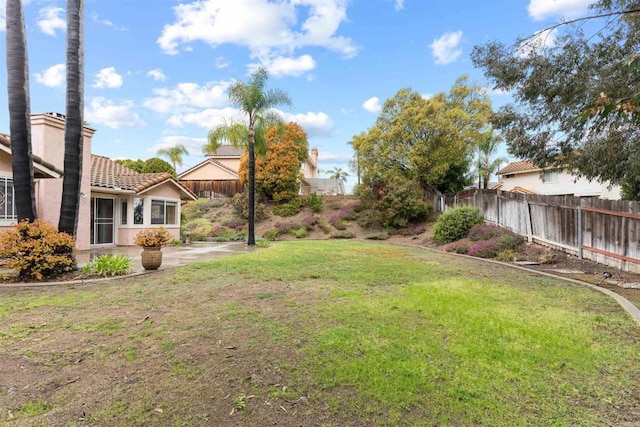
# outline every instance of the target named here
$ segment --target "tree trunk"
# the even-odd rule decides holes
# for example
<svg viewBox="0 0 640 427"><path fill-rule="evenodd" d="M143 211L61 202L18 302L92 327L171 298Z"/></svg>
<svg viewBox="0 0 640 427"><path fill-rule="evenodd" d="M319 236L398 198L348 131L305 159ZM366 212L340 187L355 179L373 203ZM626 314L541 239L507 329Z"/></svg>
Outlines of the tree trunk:
<svg viewBox="0 0 640 427"><path fill-rule="evenodd" d="M254 127L250 119L249 128L248 161L248 237L247 244L250 246L255 245L255 160Z"/></svg>
<svg viewBox="0 0 640 427"><path fill-rule="evenodd" d="M67 0L67 32L66 55L66 112L65 135L64 176L60 216L58 229L73 236L77 234L78 215L80 199L80 190L82 174L83 148L83 118L84 58L83 38L84 34L84 0Z"/></svg>
<svg viewBox="0 0 640 427"><path fill-rule="evenodd" d="M33 164L31 138L30 108L27 47L24 18L21 0L6 0L6 41L8 92L8 100L12 157L12 166L15 197L15 205L19 222L24 220L33 221L36 216Z"/></svg>

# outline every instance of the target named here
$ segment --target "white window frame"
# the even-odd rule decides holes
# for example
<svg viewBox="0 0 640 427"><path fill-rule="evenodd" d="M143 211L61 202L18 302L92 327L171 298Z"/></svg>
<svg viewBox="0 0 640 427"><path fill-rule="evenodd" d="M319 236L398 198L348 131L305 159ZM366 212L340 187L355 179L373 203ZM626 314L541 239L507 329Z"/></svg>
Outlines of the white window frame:
<svg viewBox="0 0 640 427"><path fill-rule="evenodd" d="M176 200L155 198L150 198L150 215L149 219L152 226L174 226L179 225L179 204ZM162 212L161 216L162 222L154 222L154 204L162 204ZM167 205L173 206L175 211L174 218L175 222L171 223L167 223Z"/></svg>
<svg viewBox="0 0 640 427"><path fill-rule="evenodd" d="M0 222L5 223L15 223L17 220L17 215L15 203L15 188L13 184L13 178L10 176L0 176L0 193L2 196L0 201L0 205L5 206L5 210L8 203L8 193L7 195L8 184L11 183L11 188L12 208L13 212L12 215L5 214L0 216Z"/></svg>

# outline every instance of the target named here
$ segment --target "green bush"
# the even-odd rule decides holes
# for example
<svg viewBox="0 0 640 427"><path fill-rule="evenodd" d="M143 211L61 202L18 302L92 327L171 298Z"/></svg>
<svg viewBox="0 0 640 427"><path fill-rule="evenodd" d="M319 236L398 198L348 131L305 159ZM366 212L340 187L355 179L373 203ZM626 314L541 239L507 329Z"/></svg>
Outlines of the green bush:
<svg viewBox="0 0 640 427"><path fill-rule="evenodd" d="M301 238L306 238L308 235L308 233L306 229L304 228L301 228L291 231L291 234L300 239Z"/></svg>
<svg viewBox="0 0 640 427"><path fill-rule="evenodd" d="M383 227L402 228L411 223L423 221L433 214L433 206L422 197L423 191L417 183L401 177L395 177L386 182L379 182L373 187L368 186L362 188L360 193L361 209L365 211L372 210L375 214L369 214L368 221L373 224L378 223Z"/></svg>
<svg viewBox="0 0 640 427"><path fill-rule="evenodd" d="M266 231L263 237L268 240L273 241L278 240L276 239L280 236L280 232L279 231L275 229L271 229L271 230Z"/></svg>
<svg viewBox="0 0 640 427"><path fill-rule="evenodd" d="M28 280L40 280L52 278L77 269L75 254L75 239L68 234L59 232L55 227L42 220L37 219L33 222L24 221L17 224L15 228L3 231L0 235L0 259L7 259L7 266L17 271L20 278Z"/></svg>
<svg viewBox="0 0 640 427"><path fill-rule="evenodd" d="M386 232L381 232L372 234L366 236L366 239L373 240L388 240L389 238L389 234Z"/></svg>
<svg viewBox="0 0 640 427"><path fill-rule="evenodd" d="M230 201L230 202L234 209L236 214L242 218L248 219L248 199L245 193L237 193ZM254 208L254 218L256 222L257 222L265 218L267 214L265 208L263 204L256 201Z"/></svg>
<svg viewBox="0 0 640 427"><path fill-rule="evenodd" d="M187 202L181 209L182 218L183 222L188 222L197 218L201 218L210 211L214 207L209 199L203 198L199 198L198 200Z"/></svg>
<svg viewBox="0 0 640 427"><path fill-rule="evenodd" d="M324 203L323 197L318 195L314 193L306 197L306 202L311 210L315 213L319 213L322 210Z"/></svg>
<svg viewBox="0 0 640 427"><path fill-rule="evenodd" d="M466 237L470 230L474 225L482 223L484 220L482 215L477 208L468 206L457 206L440 215L434 227L434 240L442 244L452 242Z"/></svg>
<svg viewBox="0 0 640 427"><path fill-rule="evenodd" d="M512 262L516 260L516 254L513 250L509 249L505 249L497 254L495 258L500 261L507 262Z"/></svg>
<svg viewBox="0 0 640 427"><path fill-rule="evenodd" d="M447 244L443 249L447 252L452 252L460 254L467 254L469 249L469 242L464 240L460 240Z"/></svg>
<svg viewBox="0 0 640 427"><path fill-rule="evenodd" d="M509 230L509 234L501 235L503 236L498 237L498 241L502 248L513 250L517 249L520 245L524 243L525 239L521 236L510 231Z"/></svg>
<svg viewBox="0 0 640 427"><path fill-rule="evenodd" d="M198 218L186 223L183 227L184 231L190 232L190 240L195 241L202 241L211 234L213 227L211 221L205 218Z"/></svg>
<svg viewBox="0 0 640 427"><path fill-rule="evenodd" d="M280 204L276 204L273 208L273 212L274 214L282 217L286 217L295 215L300 212L303 202L302 198L297 197L286 203Z"/></svg>
<svg viewBox="0 0 640 427"><path fill-rule="evenodd" d="M107 277L111 276L124 275L130 273L132 269L132 259L124 254L102 254L84 266L82 270L86 273L94 271L101 276Z"/></svg>
<svg viewBox="0 0 640 427"><path fill-rule="evenodd" d="M351 232L345 231L337 231L330 234L330 238L333 239L350 239L355 238L355 234Z"/></svg>

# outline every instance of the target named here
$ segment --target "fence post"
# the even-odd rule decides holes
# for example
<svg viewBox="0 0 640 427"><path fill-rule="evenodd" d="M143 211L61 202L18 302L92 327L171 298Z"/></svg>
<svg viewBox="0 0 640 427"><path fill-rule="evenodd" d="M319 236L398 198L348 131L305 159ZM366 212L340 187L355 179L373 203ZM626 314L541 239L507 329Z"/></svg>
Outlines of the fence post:
<svg viewBox="0 0 640 427"><path fill-rule="evenodd" d="M500 226L501 225L500 220L500 199L498 194L498 190L496 190L496 225Z"/></svg>
<svg viewBox="0 0 640 427"><path fill-rule="evenodd" d="M583 260L583 251L582 247L583 245L583 241L582 210L582 203L581 200L578 206L577 214L578 230L577 236L578 240L578 253L579 259Z"/></svg>
<svg viewBox="0 0 640 427"><path fill-rule="evenodd" d="M533 242L532 234L533 234L532 230L532 226L531 211L529 202L525 195L526 209L525 213L526 217L527 239L529 243Z"/></svg>

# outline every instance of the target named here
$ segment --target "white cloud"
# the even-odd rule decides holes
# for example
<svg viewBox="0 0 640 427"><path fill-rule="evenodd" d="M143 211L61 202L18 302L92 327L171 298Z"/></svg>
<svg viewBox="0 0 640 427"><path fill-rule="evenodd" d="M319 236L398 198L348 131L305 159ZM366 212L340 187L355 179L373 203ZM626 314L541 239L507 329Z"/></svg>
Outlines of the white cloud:
<svg viewBox="0 0 640 427"><path fill-rule="evenodd" d="M138 114L132 111L134 105L132 101L122 101L119 105L112 101L102 97L96 97L91 100L89 104L89 108L85 110L85 119L92 124L102 124L113 129L117 129L125 127L134 128L143 127L147 125L139 118Z"/></svg>
<svg viewBox="0 0 640 427"><path fill-rule="evenodd" d="M316 63L310 55L306 54L296 58L278 57L264 61L262 65L268 72L271 75L275 77L290 76L294 76L296 77L314 69L316 65ZM251 68L258 65L256 64L249 67Z"/></svg>
<svg viewBox="0 0 640 427"><path fill-rule="evenodd" d="M222 57L218 57L215 61L215 66L217 69L221 69L225 68L229 66L229 62L225 60L226 59Z"/></svg>
<svg viewBox="0 0 640 427"><path fill-rule="evenodd" d="M107 19L100 18L97 13L93 12L89 15L93 21L103 25L109 27L113 28L119 31L126 31L129 30L125 27L120 27L116 26L113 22Z"/></svg>
<svg viewBox="0 0 640 427"><path fill-rule="evenodd" d="M520 43L516 51L517 56L522 57L526 57L531 55L534 53L543 51L544 49L553 47L556 45L557 37L557 28L552 30L544 30L536 32L533 36Z"/></svg>
<svg viewBox="0 0 640 427"><path fill-rule="evenodd" d="M365 110L370 112L372 113L376 113L381 111L382 106L381 106L379 98L374 96L365 101L362 106Z"/></svg>
<svg viewBox="0 0 640 427"><path fill-rule="evenodd" d="M395 10L400 10L404 9L404 0L396 0L395 3Z"/></svg>
<svg viewBox="0 0 640 427"><path fill-rule="evenodd" d="M180 114L176 114L170 117L167 121L168 124L175 127L181 127L185 125L195 125L207 129L217 126L229 120L236 120L241 121L243 117L238 110L230 107L222 108L221 109L211 108L197 112Z"/></svg>
<svg viewBox="0 0 640 427"><path fill-rule="evenodd" d="M262 59L284 54L289 54L298 48L306 46L320 46L336 51L347 57L355 56L357 48L351 39L336 35L340 24L347 19L346 12L348 0L295 0L275 2L267 0L202 0L176 5L174 11L176 18L174 23L165 25L157 42L164 52L170 54L177 54L182 45L188 45L197 41L202 41L214 47L227 43L249 47L252 56ZM297 21L297 11L303 9L299 14L307 18L300 25Z"/></svg>
<svg viewBox="0 0 640 427"><path fill-rule="evenodd" d="M296 122L305 130L309 138L316 137L326 137L331 135L333 130L333 122L327 114L322 112L316 113L312 112L293 114L277 111L281 115L285 122Z"/></svg>
<svg viewBox="0 0 640 427"><path fill-rule="evenodd" d="M226 105L228 101L227 90L231 83L229 82L208 82L201 86L196 83L186 83L180 83L172 89L162 88L153 90L156 97L148 99L144 102L144 106L158 113L162 114L172 112L176 113L185 112L189 112L195 108L209 108L220 107Z"/></svg>
<svg viewBox="0 0 640 427"><path fill-rule="evenodd" d="M460 46L462 39L463 32L459 30L455 32L443 34L440 38L436 39L431 43L430 48L435 58L435 63L439 65L445 65L455 61L461 54L462 50Z"/></svg>
<svg viewBox="0 0 640 427"><path fill-rule="evenodd" d="M528 12L531 18L538 21L548 18L553 17L573 18L585 15L588 10L588 6L593 3L593 0L531 0L528 6Z"/></svg>
<svg viewBox="0 0 640 427"><path fill-rule="evenodd" d="M173 147L179 144L184 146L188 151L190 155L197 155L202 153L202 148L208 142L206 137L198 138L182 136L165 136L158 143L151 147L148 151L156 153L160 149Z"/></svg>
<svg viewBox="0 0 640 427"><path fill-rule="evenodd" d="M92 86L96 88L117 88L121 87L123 83L123 79L121 75L117 73L115 67L110 67L99 70L95 77L94 83Z"/></svg>
<svg viewBox="0 0 640 427"><path fill-rule="evenodd" d="M66 64L57 64L48 68L41 73L35 73L34 76L37 82L49 87L58 87L62 86L65 81L66 77Z"/></svg>
<svg viewBox="0 0 640 427"><path fill-rule="evenodd" d="M320 149L318 154L319 162L328 163L337 163L341 164L344 163L348 163L353 158L353 154L345 153L340 153L324 152Z"/></svg>
<svg viewBox="0 0 640 427"><path fill-rule="evenodd" d="M40 10L38 19L37 24L41 31L47 35L56 36L56 30L66 31L66 21L58 15L65 14L65 10L63 8L55 7L48 7Z"/></svg>
<svg viewBox="0 0 640 427"><path fill-rule="evenodd" d="M164 81L166 80L166 76L164 74L161 69L152 69L154 70L150 70L147 74L147 76L152 77L154 80L159 81Z"/></svg>

